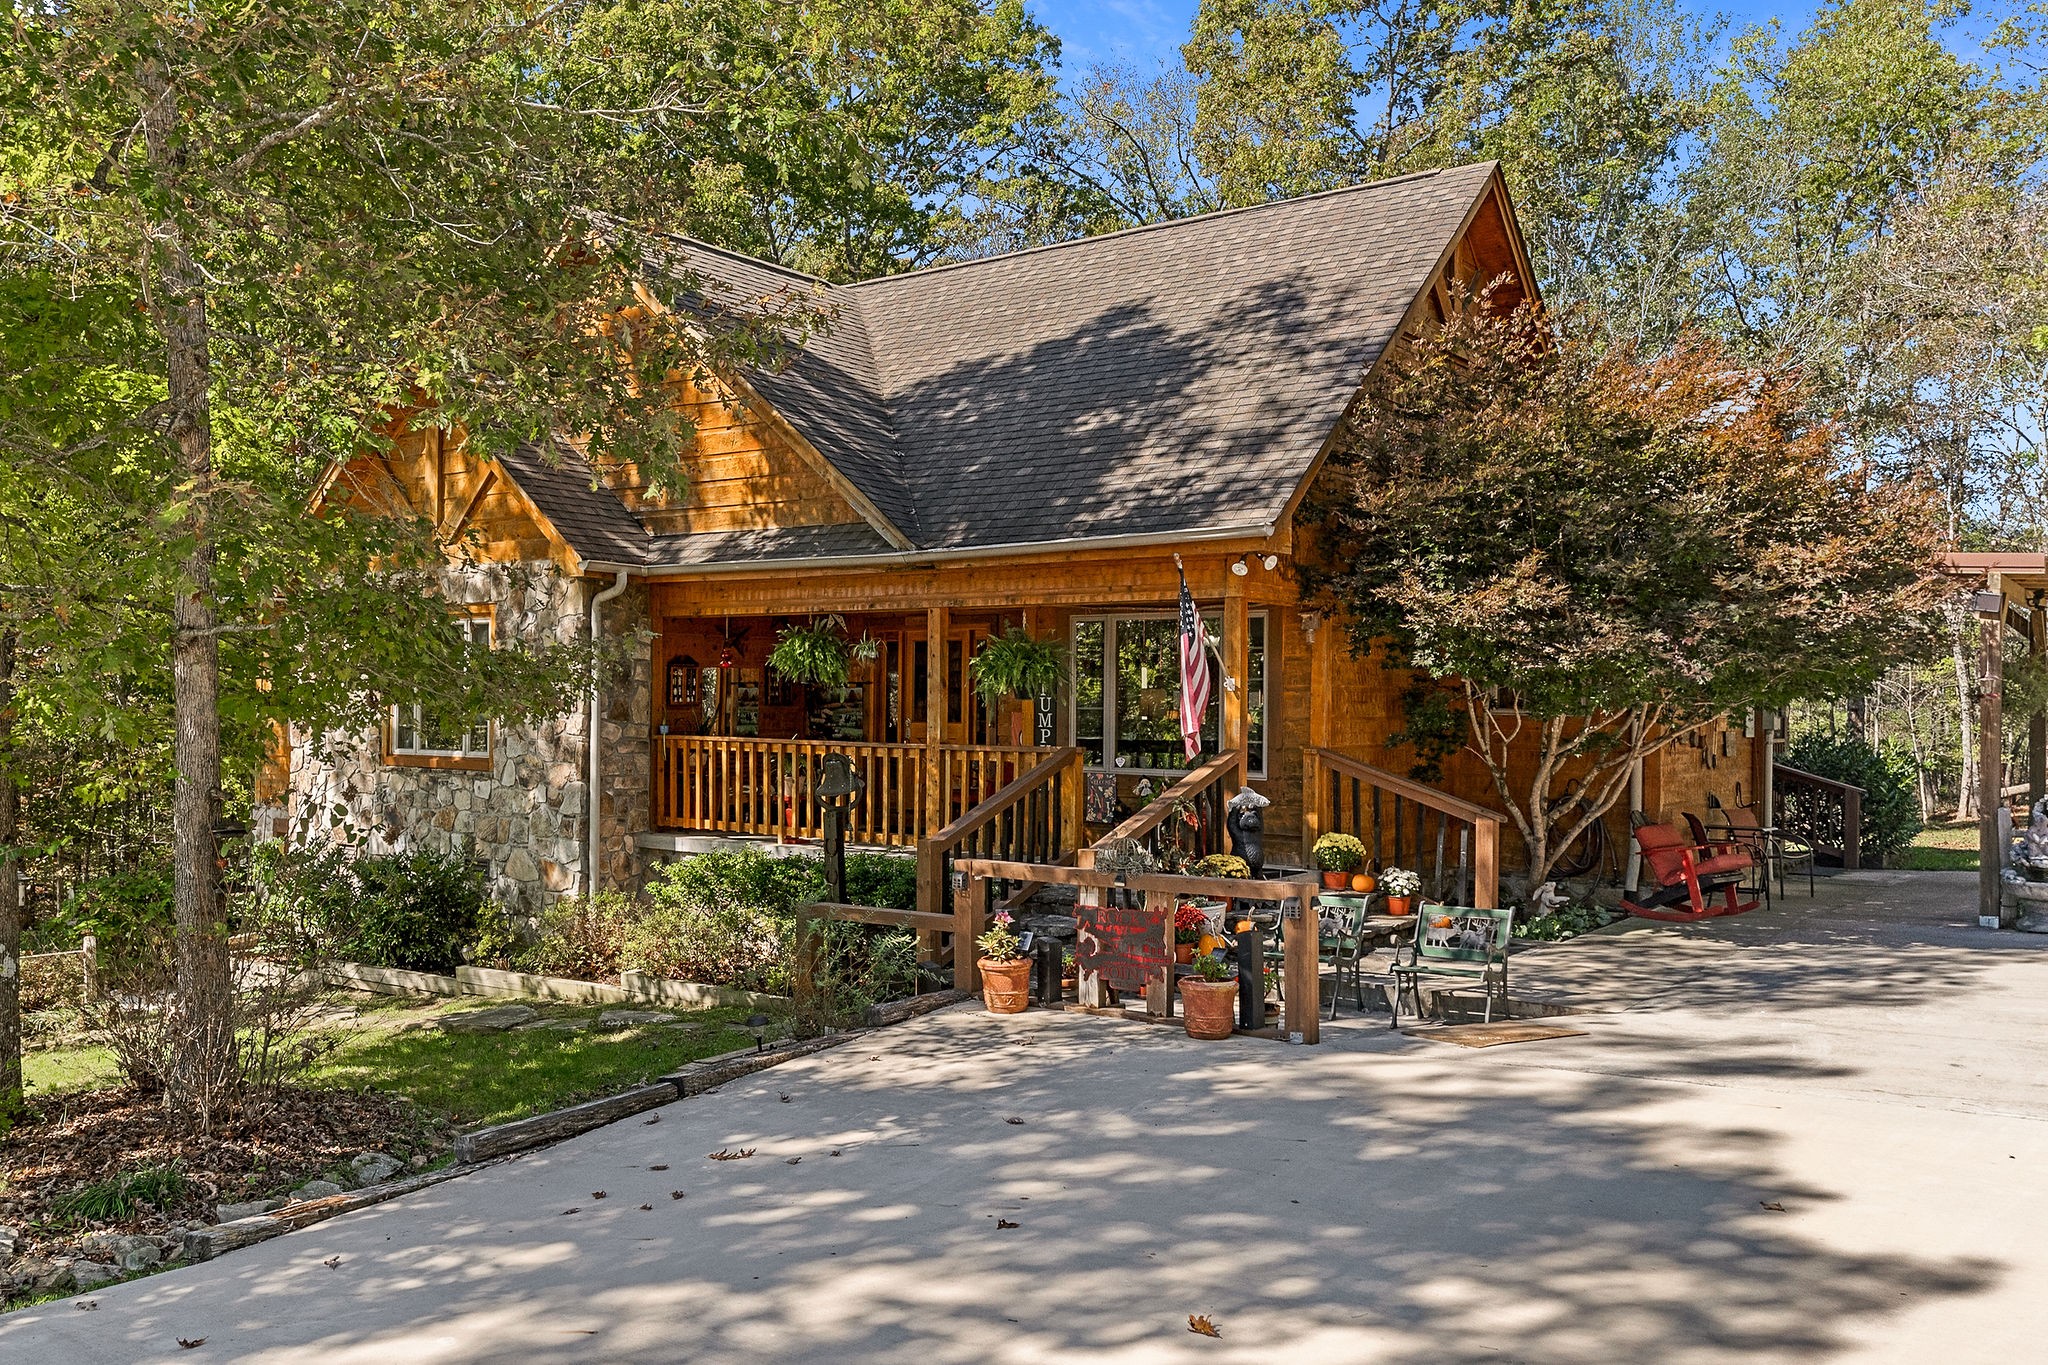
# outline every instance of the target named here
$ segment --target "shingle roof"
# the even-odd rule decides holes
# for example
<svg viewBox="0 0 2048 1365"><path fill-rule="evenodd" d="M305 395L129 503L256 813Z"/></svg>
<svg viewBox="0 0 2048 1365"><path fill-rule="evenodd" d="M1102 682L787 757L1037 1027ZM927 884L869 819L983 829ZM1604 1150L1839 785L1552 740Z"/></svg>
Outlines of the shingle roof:
<svg viewBox="0 0 2048 1365"><path fill-rule="evenodd" d="M749 298L795 287L821 290L837 321L804 343L784 369L747 378L916 547L940 551L1059 540L1270 526L1279 519L1336 424L1495 173L1487 162L835 287L691 241L681 255L714 289ZM656 537L643 542L647 564L694 564L869 552L815 548L862 540L799 530ZM603 529L612 544L632 539L614 517Z"/></svg>
<svg viewBox="0 0 2048 1365"><path fill-rule="evenodd" d="M553 459L536 446L525 442L498 457L499 463L539 511L584 559L629 564L647 563L653 539L647 529L613 492L601 484L589 462L574 448L558 441Z"/></svg>

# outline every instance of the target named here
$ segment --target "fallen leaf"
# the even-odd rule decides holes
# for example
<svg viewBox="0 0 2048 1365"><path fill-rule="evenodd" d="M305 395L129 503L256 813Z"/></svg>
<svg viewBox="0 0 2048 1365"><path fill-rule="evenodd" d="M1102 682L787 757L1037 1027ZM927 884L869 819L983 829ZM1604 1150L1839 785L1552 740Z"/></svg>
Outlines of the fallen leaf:
<svg viewBox="0 0 2048 1365"><path fill-rule="evenodd" d="M794 1164L799 1164L802 1158L800 1156L786 1159L785 1164L796 1165Z"/></svg>
<svg viewBox="0 0 2048 1365"><path fill-rule="evenodd" d="M1006 1117L1004 1120L1005 1123L1011 1125L1023 1125L1025 1121L1019 1117Z"/></svg>
<svg viewBox="0 0 2048 1365"><path fill-rule="evenodd" d="M650 1204L643 1204L638 1207L642 1211L649 1211L654 1207Z"/></svg>
<svg viewBox="0 0 2048 1365"><path fill-rule="evenodd" d="M838 1149L834 1149L829 1152L829 1156L836 1157L841 1156L841 1152Z"/></svg>
<svg viewBox="0 0 2048 1365"><path fill-rule="evenodd" d="M997 1230L1012 1229L1016 1228L1021 1225L1016 1222L1000 1218L999 1217L996 1224Z"/></svg>
<svg viewBox="0 0 2048 1365"><path fill-rule="evenodd" d="M1781 1202L1771 1201L1759 1201L1762 1208L1768 1211L1779 1212L1785 1212L1786 1208Z"/></svg>
<svg viewBox="0 0 2048 1365"><path fill-rule="evenodd" d="M1190 1315L1188 1320L1190 1332L1213 1338L1220 1338L1221 1334L1208 1316L1204 1315Z"/></svg>
<svg viewBox="0 0 2048 1365"><path fill-rule="evenodd" d="M572 1207L562 1211L562 1217L580 1212L580 1208L576 1207Z"/></svg>
<svg viewBox="0 0 2048 1365"><path fill-rule="evenodd" d="M206 1338L202 1337L191 1339L181 1338L177 1339L180 1346L185 1349L195 1349L205 1343Z"/></svg>
<svg viewBox="0 0 2048 1365"><path fill-rule="evenodd" d="M716 1161L729 1161L749 1158L755 1154L756 1148L748 1148L736 1150L722 1148L708 1155L708 1159Z"/></svg>
<svg viewBox="0 0 2048 1365"><path fill-rule="evenodd" d="M99 1306L96 1300L80 1301L75 1305L78 1311L95 1311Z"/></svg>
<svg viewBox="0 0 2048 1365"><path fill-rule="evenodd" d="M607 1196L607 1192L603 1190L593 1191L591 1197L595 1200L604 1200Z"/></svg>
<svg viewBox="0 0 2048 1365"><path fill-rule="evenodd" d="M668 1164L657 1164L649 1166L649 1171L665 1171L669 1169Z"/></svg>
<svg viewBox="0 0 2048 1365"><path fill-rule="evenodd" d="M791 1097L788 1093L783 1093L779 1095L780 1102L785 1103L791 1102Z"/></svg>
<svg viewBox="0 0 2048 1365"><path fill-rule="evenodd" d="M341 1264L343 1259L339 1254L323 1261L323 1265L330 1269L336 1268Z"/></svg>
<svg viewBox="0 0 2048 1365"><path fill-rule="evenodd" d="M679 1201L686 1197L685 1192L677 1190L670 1192L670 1197L672 1201Z"/></svg>
<svg viewBox="0 0 2048 1365"><path fill-rule="evenodd" d="M643 1121L643 1126L648 1125L656 1124L660 1122L660 1116L657 1114Z"/></svg>

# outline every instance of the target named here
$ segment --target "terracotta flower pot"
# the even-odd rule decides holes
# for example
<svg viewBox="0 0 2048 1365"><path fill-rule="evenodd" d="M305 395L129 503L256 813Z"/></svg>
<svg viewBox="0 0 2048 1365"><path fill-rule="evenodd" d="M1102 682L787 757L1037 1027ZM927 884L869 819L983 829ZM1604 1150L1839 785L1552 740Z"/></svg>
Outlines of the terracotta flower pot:
<svg viewBox="0 0 2048 1365"><path fill-rule="evenodd" d="M1239 982L1235 979L1211 983L1193 977L1180 981L1185 1029L1189 1037L1206 1040L1226 1039L1233 1034L1236 1022L1236 1005Z"/></svg>
<svg viewBox="0 0 2048 1365"><path fill-rule="evenodd" d="M1326 889L1340 891L1346 889L1350 881L1350 874L1343 871L1324 871L1321 875L1322 886Z"/></svg>
<svg viewBox="0 0 2048 1365"><path fill-rule="evenodd" d="M1029 1004L1029 986L1032 962L1027 958L1000 960L984 958L979 962L985 1007L990 1013L1009 1014L1024 1012Z"/></svg>
<svg viewBox="0 0 2048 1365"><path fill-rule="evenodd" d="M1386 901L1386 912L1390 915L1399 916L1413 914L1413 898L1409 896L1387 896Z"/></svg>
<svg viewBox="0 0 2048 1365"><path fill-rule="evenodd" d="M1177 963L1184 965L1191 963L1195 952L1195 943L1176 943L1175 950Z"/></svg>

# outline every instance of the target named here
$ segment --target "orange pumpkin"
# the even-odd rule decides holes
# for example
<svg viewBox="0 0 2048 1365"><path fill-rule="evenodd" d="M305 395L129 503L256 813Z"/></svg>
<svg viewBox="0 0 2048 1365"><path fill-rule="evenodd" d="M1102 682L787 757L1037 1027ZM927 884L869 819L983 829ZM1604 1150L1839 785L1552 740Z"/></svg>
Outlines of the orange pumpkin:
<svg viewBox="0 0 2048 1365"><path fill-rule="evenodd" d="M1362 893L1369 893L1376 888L1376 878L1370 874L1357 873L1350 880L1350 888L1353 892Z"/></svg>

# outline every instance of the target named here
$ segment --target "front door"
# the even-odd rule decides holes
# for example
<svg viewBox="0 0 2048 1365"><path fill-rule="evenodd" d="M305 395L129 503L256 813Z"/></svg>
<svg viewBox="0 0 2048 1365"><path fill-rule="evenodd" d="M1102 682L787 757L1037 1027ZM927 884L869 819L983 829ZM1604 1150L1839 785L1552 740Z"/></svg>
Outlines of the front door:
<svg viewBox="0 0 2048 1365"><path fill-rule="evenodd" d="M990 634L985 626L957 626L950 629L945 644L946 694L941 743L952 745L995 743L989 736L990 719L987 709L967 680L966 665ZM928 691L930 659L928 635L922 630L907 631L904 644L909 663L902 681L908 694L904 699L904 712L909 718L906 738L913 743L924 743L929 736Z"/></svg>

